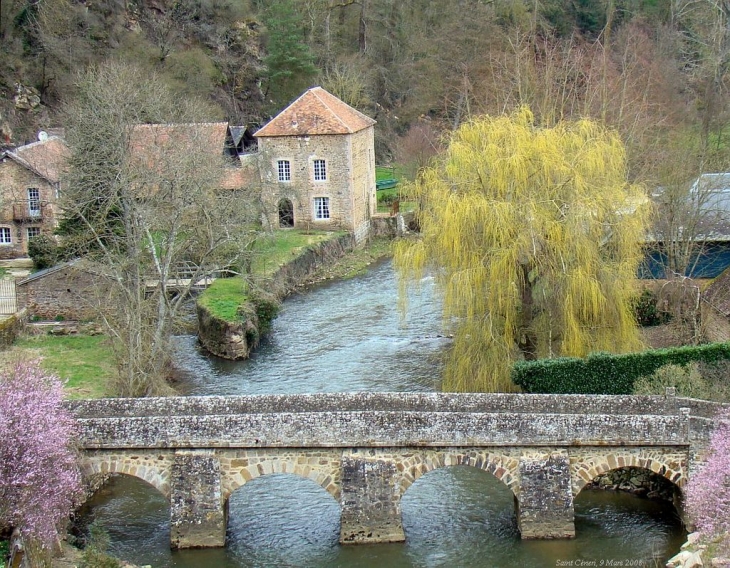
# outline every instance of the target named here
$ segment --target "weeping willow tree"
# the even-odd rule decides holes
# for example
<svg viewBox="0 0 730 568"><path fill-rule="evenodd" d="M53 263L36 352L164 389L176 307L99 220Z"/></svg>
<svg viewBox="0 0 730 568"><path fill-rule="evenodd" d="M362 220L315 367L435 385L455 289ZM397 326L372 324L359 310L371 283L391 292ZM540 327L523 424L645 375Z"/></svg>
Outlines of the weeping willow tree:
<svg viewBox="0 0 730 568"><path fill-rule="evenodd" d="M647 218L646 200L642 188L627 183L624 147L615 133L592 121L562 122L551 128L536 127L531 111L523 107L510 116L484 117L466 124L454 132L446 152L436 164L423 172L414 187L422 236L417 240L402 240L396 245L395 264L400 275L402 299L408 283L420 280L427 270L434 274L444 300L444 319L454 337L444 376L444 389L460 391L508 391L516 388L509 379L510 366L515 360L584 355L595 351L624 352L642 347L631 303Z"/></svg>

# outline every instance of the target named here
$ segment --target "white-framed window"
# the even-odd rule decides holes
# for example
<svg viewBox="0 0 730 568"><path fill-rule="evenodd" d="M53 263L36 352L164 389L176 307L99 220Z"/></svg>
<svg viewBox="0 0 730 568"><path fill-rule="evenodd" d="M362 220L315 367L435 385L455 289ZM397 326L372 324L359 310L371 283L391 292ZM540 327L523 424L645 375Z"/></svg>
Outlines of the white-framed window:
<svg viewBox="0 0 730 568"><path fill-rule="evenodd" d="M32 217L40 217L41 213L40 190L37 188L27 188L28 201L28 205L29 215Z"/></svg>
<svg viewBox="0 0 730 568"><path fill-rule="evenodd" d="M287 182L291 181L291 165L289 160L278 160L277 164L278 182Z"/></svg>
<svg viewBox="0 0 730 568"><path fill-rule="evenodd" d="M12 244L11 229L7 227L0 227L0 245L8 245Z"/></svg>
<svg viewBox="0 0 730 568"><path fill-rule="evenodd" d="M315 220L326 220L330 219L329 197L314 197L314 214Z"/></svg>
<svg viewBox="0 0 730 568"><path fill-rule="evenodd" d="M41 228L39 227L28 227L26 231L27 239L29 241L34 238L40 235L41 233Z"/></svg>
<svg viewBox="0 0 730 568"><path fill-rule="evenodd" d="M313 163L314 169L314 181L326 181L327 177L326 176L326 163L324 159L315 159Z"/></svg>

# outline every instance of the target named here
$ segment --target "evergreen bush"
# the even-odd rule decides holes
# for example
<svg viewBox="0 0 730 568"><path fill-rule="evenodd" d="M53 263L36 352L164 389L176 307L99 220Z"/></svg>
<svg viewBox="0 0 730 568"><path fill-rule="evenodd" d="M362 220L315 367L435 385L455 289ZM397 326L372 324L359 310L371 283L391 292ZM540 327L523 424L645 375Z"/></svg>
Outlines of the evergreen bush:
<svg viewBox="0 0 730 568"><path fill-rule="evenodd" d="M517 362L512 368L511 373L512 381L528 393L583 394L599 394L620 395L631 394L634 389L634 384L640 377L653 375L659 368L670 364L683 366L693 362L714 363L730 359L730 343L714 343L696 346L662 349L619 355L604 353L594 353L583 359L566 357Z"/></svg>

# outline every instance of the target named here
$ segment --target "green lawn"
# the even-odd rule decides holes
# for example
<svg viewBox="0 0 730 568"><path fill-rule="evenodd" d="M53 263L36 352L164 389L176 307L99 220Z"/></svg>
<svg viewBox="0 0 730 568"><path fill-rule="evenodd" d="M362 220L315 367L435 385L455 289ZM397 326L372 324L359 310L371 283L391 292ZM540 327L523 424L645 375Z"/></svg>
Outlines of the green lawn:
<svg viewBox="0 0 730 568"><path fill-rule="evenodd" d="M412 181L411 176L405 167L399 164L395 164L391 166L376 166L376 181L387 179L396 179L400 182L396 187L377 191L377 213L391 213L393 200L399 199L399 212L411 211L415 209L416 203L405 198L402 194L403 182Z"/></svg>
<svg viewBox="0 0 730 568"><path fill-rule="evenodd" d="M257 240L255 247L255 254L252 265L254 275L267 275L273 273L283 264L295 257L306 247L315 245L330 238L334 238L343 234L323 231L292 229L276 231Z"/></svg>
<svg viewBox="0 0 730 568"><path fill-rule="evenodd" d="M273 234L264 236L255 243L255 253L252 263L252 271L254 275L264 277L272 274L281 266L298 255L305 248L319 243L325 240L337 237L345 233L337 233L321 231L308 231L296 229L276 230ZM241 278L218 279L199 296L198 302L216 316L225 321L233 322L240 321L241 317L238 313L238 308L247 298L247 291Z"/></svg>
<svg viewBox="0 0 730 568"><path fill-rule="evenodd" d="M64 336L43 335L20 337L10 350L1 353L1 360L6 364L17 357L25 359L33 357L42 359L41 364L43 368L56 374L65 382L65 388L69 398L95 398L109 395L106 386L114 371L108 340L105 336L99 335L92 336L79 334Z"/></svg>

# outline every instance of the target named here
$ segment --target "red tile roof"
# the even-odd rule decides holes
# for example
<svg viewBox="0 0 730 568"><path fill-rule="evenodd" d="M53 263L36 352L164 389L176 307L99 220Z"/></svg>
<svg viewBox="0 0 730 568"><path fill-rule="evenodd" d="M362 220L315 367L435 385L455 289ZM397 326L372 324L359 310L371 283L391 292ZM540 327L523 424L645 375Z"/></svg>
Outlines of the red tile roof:
<svg viewBox="0 0 730 568"><path fill-rule="evenodd" d="M222 159L227 141L228 127L227 121L217 123L171 124L157 124L135 125L132 131L130 142L134 158L142 161L146 166L153 168L162 160L167 148L174 144L177 149L183 148L190 152L196 152L199 157L208 158L212 161ZM225 168L220 184L221 189L238 189L245 185L246 180L241 168L232 166ZM238 162L237 157L232 158Z"/></svg>
<svg viewBox="0 0 730 568"><path fill-rule="evenodd" d="M216 123L175 124L140 124L133 127L130 139L130 145L135 156L143 156L152 164L157 160L156 155L160 155L170 144L187 147L212 158L218 158L222 156L226 143L226 137L228 130L228 122L218 122Z"/></svg>
<svg viewBox="0 0 730 568"><path fill-rule="evenodd" d="M374 125L376 121L351 107L336 97L320 87L314 87L304 93L262 128L253 135L257 137L294 136L340 134L351 134Z"/></svg>
<svg viewBox="0 0 730 568"><path fill-rule="evenodd" d="M61 138L51 137L48 139L19 147L12 151L7 152L6 155L20 164L47 180L53 183L58 183L66 161L69 155L69 150Z"/></svg>

